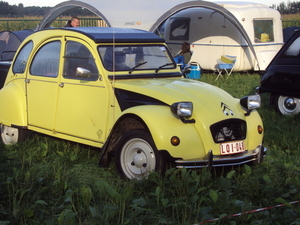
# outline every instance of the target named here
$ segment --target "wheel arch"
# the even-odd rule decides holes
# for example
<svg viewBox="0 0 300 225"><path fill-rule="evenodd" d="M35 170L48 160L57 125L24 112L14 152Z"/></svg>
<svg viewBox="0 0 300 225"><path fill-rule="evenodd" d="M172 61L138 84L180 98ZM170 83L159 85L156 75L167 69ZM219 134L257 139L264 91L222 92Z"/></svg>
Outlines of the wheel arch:
<svg viewBox="0 0 300 225"><path fill-rule="evenodd" d="M170 107L159 105L144 105L142 106L132 107L118 119L115 125L114 125L106 142L103 146L101 152L100 160L99 164L102 166L107 166L109 161L109 153L113 152L115 145L114 143L118 141L121 135L132 129L144 129L148 131L156 147L161 154L164 153L165 157L168 161L172 161L171 158L182 158L183 154L188 159L194 158L199 155L199 151L205 151L204 143L199 133L194 124L185 124L179 119L174 116L170 111ZM180 138L180 145L175 145L171 143L171 138L175 136ZM127 120L130 119L130 125L128 125ZM190 151L186 151L186 149L190 149Z"/></svg>
<svg viewBox="0 0 300 225"><path fill-rule="evenodd" d="M114 154L114 149L119 140L122 136L121 134L123 134L131 130L138 129L146 129L149 133L149 130L146 124L140 117L135 114L131 113L129 113L121 116L114 125L109 135L107 140L103 146L101 150L101 154L99 164L101 166L107 166L109 162L110 158L110 156Z"/></svg>

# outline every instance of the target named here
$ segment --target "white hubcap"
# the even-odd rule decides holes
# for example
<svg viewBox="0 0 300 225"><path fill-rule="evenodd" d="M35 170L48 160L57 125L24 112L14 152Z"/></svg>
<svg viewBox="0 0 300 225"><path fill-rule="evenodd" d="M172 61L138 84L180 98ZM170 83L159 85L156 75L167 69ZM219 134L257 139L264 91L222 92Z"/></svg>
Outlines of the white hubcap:
<svg viewBox="0 0 300 225"><path fill-rule="evenodd" d="M298 114L300 111L300 100L297 98L284 96L280 96L278 99L278 107L280 111L283 115L289 115Z"/></svg>
<svg viewBox="0 0 300 225"><path fill-rule="evenodd" d="M18 140L18 129L3 125L1 125L1 136L3 143L7 145L16 144Z"/></svg>
<svg viewBox="0 0 300 225"><path fill-rule="evenodd" d="M154 151L149 143L142 139L138 138L134 138L134 139L129 140L123 147L120 158L121 162L121 166L126 176L131 179L140 179L145 178L149 175L149 171L151 171L155 170L156 160Z"/></svg>

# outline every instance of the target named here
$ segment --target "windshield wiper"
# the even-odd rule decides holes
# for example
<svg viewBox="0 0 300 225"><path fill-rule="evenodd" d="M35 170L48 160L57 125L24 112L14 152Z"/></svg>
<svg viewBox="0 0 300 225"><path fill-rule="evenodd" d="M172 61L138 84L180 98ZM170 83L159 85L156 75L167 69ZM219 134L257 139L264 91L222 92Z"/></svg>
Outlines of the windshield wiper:
<svg viewBox="0 0 300 225"><path fill-rule="evenodd" d="M167 63L159 67L155 70L156 73L161 69L164 67L171 65L174 65L174 63Z"/></svg>
<svg viewBox="0 0 300 225"><path fill-rule="evenodd" d="M129 70L129 74L131 74L135 68L136 69L138 67L147 63L147 61L143 62L142 62L133 67Z"/></svg>

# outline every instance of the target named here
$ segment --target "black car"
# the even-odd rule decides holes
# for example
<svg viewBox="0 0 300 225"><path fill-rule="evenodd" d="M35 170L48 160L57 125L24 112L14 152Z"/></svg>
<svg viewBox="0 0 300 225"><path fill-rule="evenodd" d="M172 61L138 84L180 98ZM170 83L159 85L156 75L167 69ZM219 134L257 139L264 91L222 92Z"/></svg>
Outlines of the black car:
<svg viewBox="0 0 300 225"><path fill-rule="evenodd" d="M257 88L257 93L270 93L270 104L273 104L275 109L279 114L286 115L292 115L300 113L300 30L297 30L285 44L277 54L268 66L265 71L261 78L261 86Z"/></svg>

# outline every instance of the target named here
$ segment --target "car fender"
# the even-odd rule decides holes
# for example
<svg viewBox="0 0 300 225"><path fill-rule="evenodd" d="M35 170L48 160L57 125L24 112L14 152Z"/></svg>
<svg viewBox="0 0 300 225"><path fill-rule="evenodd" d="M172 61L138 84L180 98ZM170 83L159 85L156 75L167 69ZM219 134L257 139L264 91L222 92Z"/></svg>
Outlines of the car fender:
<svg viewBox="0 0 300 225"><path fill-rule="evenodd" d="M205 154L204 144L196 128L195 127L194 123L183 123L180 119L175 117L171 112L169 106L165 106L159 105L156 106L152 105L144 105L130 108L124 111L121 115L129 114L133 114L137 116L144 121L150 132L156 146L158 150L167 150L172 157L178 158L189 159L198 158L204 154ZM180 142L178 146L171 145L171 138L176 135L179 138Z"/></svg>
<svg viewBox="0 0 300 225"><path fill-rule="evenodd" d="M0 110L0 123L9 126L13 125L22 127L26 127L27 125L26 99L25 93L23 89L16 83L9 83L9 84L3 87L0 91L0 99L2 110Z"/></svg>
<svg viewBox="0 0 300 225"><path fill-rule="evenodd" d="M262 143L264 134L264 131L260 134L259 135L258 128L259 125L263 127L263 123L261 118L256 110L253 110L250 115L245 117L247 124L247 129L248 147L250 149L255 149L258 145Z"/></svg>

